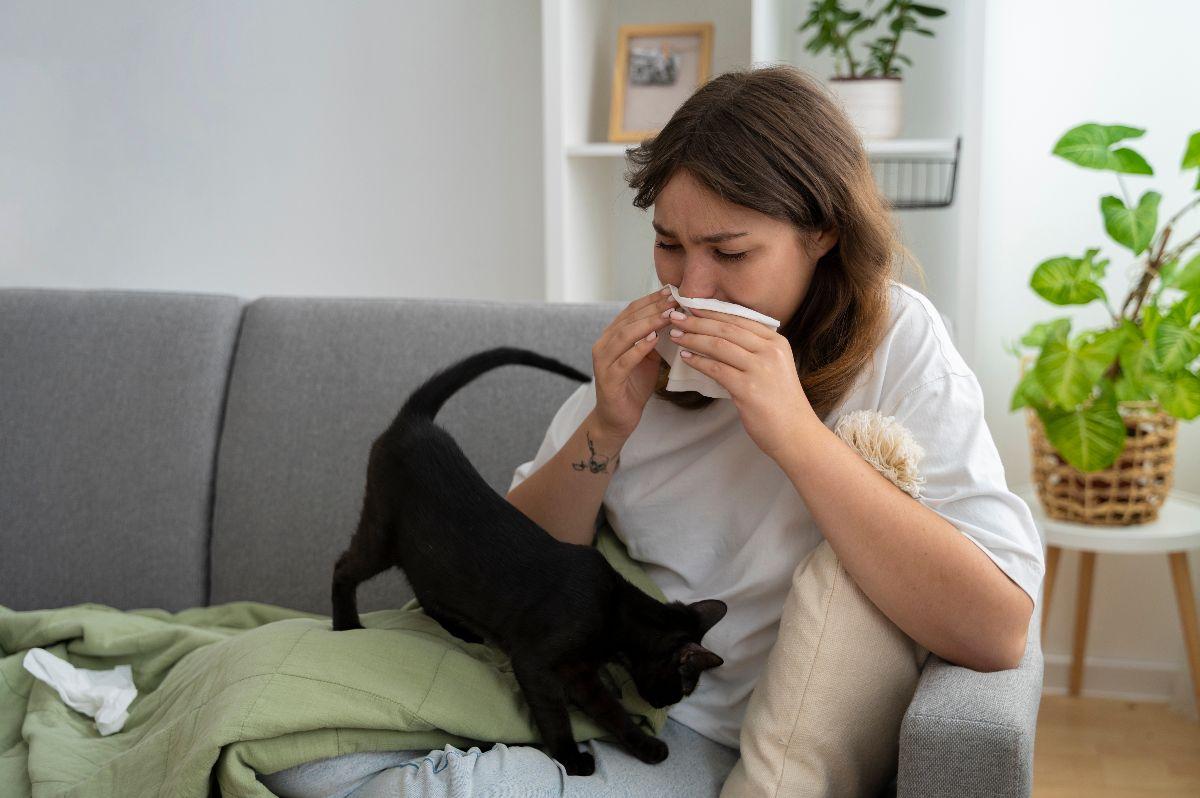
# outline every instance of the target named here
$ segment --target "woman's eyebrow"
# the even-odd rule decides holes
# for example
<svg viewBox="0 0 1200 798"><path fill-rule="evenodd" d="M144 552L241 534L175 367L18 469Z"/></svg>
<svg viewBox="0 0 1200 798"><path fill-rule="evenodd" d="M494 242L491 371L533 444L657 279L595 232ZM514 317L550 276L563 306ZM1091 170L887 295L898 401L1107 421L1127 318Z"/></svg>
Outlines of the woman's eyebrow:
<svg viewBox="0 0 1200 798"><path fill-rule="evenodd" d="M748 231L741 232L721 232L695 238L693 238L693 243L720 243L735 238L748 235ZM660 225L655 221L652 221L652 227L661 235L671 238L678 238L675 234Z"/></svg>

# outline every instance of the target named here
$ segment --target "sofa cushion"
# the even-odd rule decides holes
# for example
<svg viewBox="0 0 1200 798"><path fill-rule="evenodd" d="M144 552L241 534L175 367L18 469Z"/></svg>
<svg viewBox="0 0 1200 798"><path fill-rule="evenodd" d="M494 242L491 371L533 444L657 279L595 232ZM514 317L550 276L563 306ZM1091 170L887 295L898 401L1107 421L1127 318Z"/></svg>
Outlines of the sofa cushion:
<svg viewBox="0 0 1200 798"><path fill-rule="evenodd" d="M172 611L205 604L207 547L214 458L227 375L238 329L241 300L231 296L89 290L7 289L0 294L0 603L16 610L41 609L91 601L125 609L156 607Z"/></svg>
<svg viewBox="0 0 1200 798"><path fill-rule="evenodd" d="M740 757L723 787L720 798L776 798L795 795L874 796L884 794L897 769L899 730L929 651L908 636L874 605L853 580L828 541L824 540L797 565L779 626L779 633L760 679L755 686L740 731Z"/></svg>
<svg viewBox="0 0 1200 798"><path fill-rule="evenodd" d="M411 299L262 298L247 306L232 375L218 461L213 531L212 601L253 600L329 614L332 567L355 529L361 507L370 444L393 419L407 395L434 372L467 355L501 344L526 347L563 360L590 375L592 345L622 306L616 303L555 304L532 301L483 301ZM578 384L568 379L524 366L508 366L483 375L449 400L438 417L488 483L503 495L517 465L533 457L556 410ZM412 594L406 582L394 568L359 587L360 611L401 606Z"/></svg>

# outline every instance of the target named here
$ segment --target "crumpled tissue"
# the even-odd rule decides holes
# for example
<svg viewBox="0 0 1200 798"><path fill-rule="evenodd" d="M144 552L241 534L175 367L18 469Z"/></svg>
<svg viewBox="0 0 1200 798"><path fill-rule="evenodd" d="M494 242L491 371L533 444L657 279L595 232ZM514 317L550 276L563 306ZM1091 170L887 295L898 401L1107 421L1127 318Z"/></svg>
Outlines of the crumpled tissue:
<svg viewBox="0 0 1200 798"><path fill-rule="evenodd" d="M73 709L94 718L96 727L103 737L120 731L129 717L126 710L137 695L130 665L121 665L109 670L89 670L76 667L40 647L28 650L22 664L34 677L56 689L62 700Z"/></svg>
<svg viewBox="0 0 1200 798"><path fill-rule="evenodd" d="M730 398L730 394L716 381L695 369L680 354L681 348L671 339L668 328L660 332L655 348L671 368L665 390L674 392L695 391L712 398ZM780 325L780 321L745 306L714 299L684 297L679 292L676 285L667 284L681 312L694 317L690 309L695 308L730 314L750 319L766 325L776 331Z"/></svg>

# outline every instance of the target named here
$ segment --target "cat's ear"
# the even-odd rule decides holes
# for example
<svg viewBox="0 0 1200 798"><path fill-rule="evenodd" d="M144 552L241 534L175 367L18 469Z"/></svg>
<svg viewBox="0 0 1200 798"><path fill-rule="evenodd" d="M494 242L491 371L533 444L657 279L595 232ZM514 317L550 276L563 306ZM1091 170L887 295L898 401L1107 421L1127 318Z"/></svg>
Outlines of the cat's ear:
<svg viewBox="0 0 1200 798"><path fill-rule="evenodd" d="M724 617L727 611L727 606L723 601L715 599L707 599L692 603L688 605L699 620L700 626L699 637L701 638L718 622Z"/></svg>
<svg viewBox="0 0 1200 798"><path fill-rule="evenodd" d="M696 643L689 642L681 649L679 671L685 677L694 677L703 671L723 664L723 659L719 656Z"/></svg>

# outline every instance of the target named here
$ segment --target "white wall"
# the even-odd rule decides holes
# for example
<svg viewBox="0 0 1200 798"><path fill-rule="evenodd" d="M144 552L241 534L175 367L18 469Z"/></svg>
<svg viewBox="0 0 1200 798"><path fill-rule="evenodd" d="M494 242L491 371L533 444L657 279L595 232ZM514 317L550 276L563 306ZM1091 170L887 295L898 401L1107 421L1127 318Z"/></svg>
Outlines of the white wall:
<svg viewBox="0 0 1200 798"><path fill-rule="evenodd" d="M115 0L103 2L0 2L0 286L108 287L229 292L246 296L286 294L534 298L542 293L540 19L537 0L363 2Z"/></svg>
<svg viewBox="0 0 1200 798"><path fill-rule="evenodd" d="M1049 4L1035 0L993 0L987 4L983 105L982 184L978 261L978 313L974 367L984 389L989 424L1006 464L1010 484L1029 481L1029 454L1023 416L1007 412L1017 370L1015 359L1003 353L1002 342L1018 337L1034 322L1064 314L1028 289L1029 276L1040 261L1059 254L1079 255L1091 245L1112 259L1105 287L1115 304L1125 297L1131 254L1107 239L1099 210L1100 195L1121 193L1113 174L1080 168L1049 153L1063 132L1082 122L1120 123L1148 129L1144 137L1129 143L1149 159L1156 176L1123 178L1134 196L1151 187L1163 193L1163 218L1180 208L1196 178L1194 170L1181 177L1178 167L1188 135L1200 128L1194 75L1200 74L1200 52L1194 42L1200 26L1200 4L1175 0L1062 0ZM1186 707L1183 649L1177 610L1165 556L1141 557L1103 555L1098 558L1088 651L1095 667L1085 672L1085 686L1172 693ZM1048 623L1047 685L1063 684L1063 660L1069 652L1078 555L1064 557ZM1176 484L1183 489L1200 493L1200 426L1182 425L1177 449ZM1102 311L1077 314L1077 325L1103 321ZM1195 582L1200 558L1190 557ZM1196 231L1196 218L1184 230Z"/></svg>

